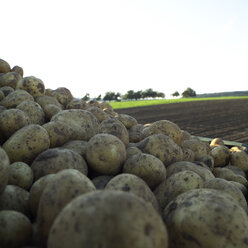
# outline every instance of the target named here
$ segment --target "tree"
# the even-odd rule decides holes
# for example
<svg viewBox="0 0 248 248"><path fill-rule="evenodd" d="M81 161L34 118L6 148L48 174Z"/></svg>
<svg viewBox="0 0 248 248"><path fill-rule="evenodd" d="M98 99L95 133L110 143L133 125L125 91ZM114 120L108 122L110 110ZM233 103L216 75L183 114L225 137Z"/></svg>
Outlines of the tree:
<svg viewBox="0 0 248 248"><path fill-rule="evenodd" d="M187 88L182 94L182 97L195 97L196 96L196 92L192 89L191 88Z"/></svg>
<svg viewBox="0 0 248 248"><path fill-rule="evenodd" d="M102 100L101 99L101 94L95 99L98 101Z"/></svg>
<svg viewBox="0 0 248 248"><path fill-rule="evenodd" d="M176 91L171 95L174 97L178 97L180 95L178 91Z"/></svg>
<svg viewBox="0 0 248 248"><path fill-rule="evenodd" d="M84 101L88 101L90 98L90 97L89 93L86 93L84 97L82 97L83 102Z"/></svg>
<svg viewBox="0 0 248 248"><path fill-rule="evenodd" d="M120 101L120 98L121 94L119 93L111 92L107 92L104 97L103 100L106 101L115 101L113 100L117 101Z"/></svg>

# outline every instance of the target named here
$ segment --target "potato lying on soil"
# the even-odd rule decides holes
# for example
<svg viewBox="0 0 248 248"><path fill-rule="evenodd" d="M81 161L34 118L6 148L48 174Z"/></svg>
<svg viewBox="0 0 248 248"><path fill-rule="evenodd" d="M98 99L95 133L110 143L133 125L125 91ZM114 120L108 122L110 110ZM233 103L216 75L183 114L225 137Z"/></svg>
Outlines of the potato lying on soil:
<svg viewBox="0 0 248 248"><path fill-rule="evenodd" d="M137 120L133 117L129 115L125 114L118 114L116 118L123 123L124 126L128 129L129 129L133 126L138 124Z"/></svg>
<svg viewBox="0 0 248 248"><path fill-rule="evenodd" d="M196 173L192 171L186 170L174 174L170 176L170 177L166 179L157 186L153 192L157 199L160 205L161 209L164 209L169 202L173 200L179 195L190 190L199 188L203 188L204 183L202 178Z"/></svg>
<svg viewBox="0 0 248 248"><path fill-rule="evenodd" d="M220 167L225 166L230 163L229 162L230 152L228 147L221 145L213 148L212 149L210 153L210 154L214 159L214 166L216 167Z"/></svg>
<svg viewBox="0 0 248 248"><path fill-rule="evenodd" d="M204 188L209 188L219 190L222 192L224 192L231 195L239 204L245 211L247 207L247 203L245 198L241 190L236 186L230 182L224 179L220 178L215 178L208 181L204 182Z"/></svg>
<svg viewBox="0 0 248 248"><path fill-rule="evenodd" d="M19 104L24 101L29 100L34 101L34 99L27 91L23 90L15 90L6 96L0 103L3 106L7 108L14 108Z"/></svg>
<svg viewBox="0 0 248 248"><path fill-rule="evenodd" d="M30 119L30 123L33 124L43 125L45 122L45 114L43 110L39 104L33 101L27 100L28 101L24 101L17 105L16 109L22 110L29 118Z"/></svg>
<svg viewBox="0 0 248 248"><path fill-rule="evenodd" d="M71 139L79 139L87 141L93 136L98 133L98 126L99 126L98 122L96 118L93 114L88 111L79 109L73 109L71 110L63 110L59 112L51 118L51 121L60 121L65 123L69 126L70 126L73 132L71 136Z"/></svg>
<svg viewBox="0 0 248 248"><path fill-rule="evenodd" d="M0 60L0 73L8 73L11 69L10 65L5 60L1 59Z"/></svg>
<svg viewBox="0 0 248 248"><path fill-rule="evenodd" d="M29 194L29 204L31 212L33 217L36 218L39 204L40 198L45 187L53 178L53 176L56 174L49 174L40 178L36 181L33 184L31 188Z"/></svg>
<svg viewBox="0 0 248 248"><path fill-rule="evenodd" d="M83 157L86 158L86 151L87 143L88 143L87 141L79 140L73 140L69 141L62 146L61 147L61 148L65 148L73 151L78 153L79 154Z"/></svg>
<svg viewBox="0 0 248 248"><path fill-rule="evenodd" d="M27 126L30 124L30 120L26 113L21 110L17 109L9 109L0 113L0 131L5 139L9 138L10 136L23 127Z"/></svg>
<svg viewBox="0 0 248 248"><path fill-rule="evenodd" d="M7 72L9 73L1 74L0 77L0 87L7 86L11 87L12 89L16 89L16 86L18 82L22 80L22 78L20 74L15 72Z"/></svg>
<svg viewBox="0 0 248 248"><path fill-rule="evenodd" d="M120 172L123 164L126 159L126 149L124 143L120 139L115 136L111 134L97 134L91 138L88 143L86 149L86 158L89 165L93 170L99 173L110 175L116 174Z"/></svg>
<svg viewBox="0 0 248 248"><path fill-rule="evenodd" d="M10 166L9 168L10 162L8 156L4 150L0 147L0 195L3 192L8 182L10 171Z"/></svg>
<svg viewBox="0 0 248 248"><path fill-rule="evenodd" d="M129 141L132 142L139 142L143 139L144 139L143 131L144 127L144 125L140 124L138 124L133 126L128 130L129 136Z"/></svg>
<svg viewBox="0 0 248 248"><path fill-rule="evenodd" d="M248 218L244 209L229 195L218 190L210 189L195 189L180 195L168 204L164 211L164 220L167 226L169 234L169 246L175 248L179 248L183 247L187 248L198 247L206 248L247 247L248 233Z"/></svg>
<svg viewBox="0 0 248 248"><path fill-rule="evenodd" d="M66 107L68 103L72 101L73 97L69 89L68 89L64 87L60 87L55 90L51 92L51 95L57 99L59 103L63 105L65 109L65 107Z"/></svg>
<svg viewBox="0 0 248 248"><path fill-rule="evenodd" d="M8 184L18 186L26 190L29 190L33 182L33 172L29 165L23 162L15 162L10 165L10 172Z"/></svg>
<svg viewBox="0 0 248 248"><path fill-rule="evenodd" d="M34 97L35 97L39 96L44 95L45 91L45 87L43 82L42 80L37 78L33 76L28 76L30 77L25 77L21 80L17 82L16 88L18 91L18 89L27 91L28 93Z"/></svg>
<svg viewBox="0 0 248 248"><path fill-rule="evenodd" d="M48 243L48 248L52 248L61 247L59 248L72 247L76 248L83 247L89 247L93 248L104 247L113 248L111 247L130 248L130 243L132 248L168 248L168 241L167 230L160 216L152 206L140 198L130 193L119 191L98 191L81 195L70 202L60 213L55 220L49 234Z"/></svg>
<svg viewBox="0 0 248 248"><path fill-rule="evenodd" d="M129 137L128 132L125 126L118 120L113 118L109 118L101 122L101 123L99 126L99 133L104 133L111 134L119 138L124 144L127 148L127 146L129 143Z"/></svg>
<svg viewBox="0 0 248 248"><path fill-rule="evenodd" d="M142 152L147 153L153 155L158 158L163 162L166 167L171 164L178 161L181 161L183 157L183 153L181 148L168 136L163 134L154 134L144 139L137 144L137 146Z"/></svg>
<svg viewBox="0 0 248 248"><path fill-rule="evenodd" d="M112 176L106 175L100 175L102 176L97 176L95 177L91 180L94 185L95 185L96 189L100 189L100 190L104 189L107 184L114 176L110 175Z"/></svg>
<svg viewBox="0 0 248 248"><path fill-rule="evenodd" d="M160 160L156 157L150 154L143 153L139 153L130 157L130 158L126 160L123 166L123 173L126 173L133 174L143 179L152 190L166 178L166 169L164 165L161 160Z"/></svg>
<svg viewBox="0 0 248 248"><path fill-rule="evenodd" d="M52 148L45 151L39 154L35 159L31 165L31 169L33 170L34 175L34 179L35 181L39 179L39 178L49 174L53 174L64 169L76 169L78 170L85 175L89 174L88 173L88 167L86 161L77 153L71 150L67 149Z"/></svg>
<svg viewBox="0 0 248 248"><path fill-rule="evenodd" d="M38 125L32 124L31 124L20 129L13 134L3 145L3 149L5 150L9 157L11 163L18 161L21 161L30 164L37 155L46 150L49 148L50 142L49 136L46 130L42 127Z"/></svg>
<svg viewBox="0 0 248 248"><path fill-rule="evenodd" d="M11 70L11 72L16 72L20 74L22 78L24 74L23 68L19 66L14 66Z"/></svg>
<svg viewBox="0 0 248 248"><path fill-rule="evenodd" d="M92 191L95 191L95 187L91 181L84 175L78 171L73 169L59 171L45 187L40 198L37 219L37 224L38 232L42 242L45 244L46 243L49 231L56 217L66 204L78 196Z"/></svg>
<svg viewBox="0 0 248 248"><path fill-rule="evenodd" d="M230 162L231 164L236 166L243 170L243 171L247 172L248 170L248 154L246 152L239 150L241 151L237 150L235 151L231 151L230 158Z"/></svg>
<svg viewBox="0 0 248 248"><path fill-rule="evenodd" d="M4 190L0 195L0 211L3 210L14 210L22 213L29 217L31 216L30 210L28 202L29 196L29 192L15 185L7 185Z"/></svg>
<svg viewBox="0 0 248 248"><path fill-rule="evenodd" d="M181 146L182 142L182 134L181 130L178 126L178 125L170 121L166 120L161 120L153 123L147 127L143 130L144 137L147 137L154 134L164 134L170 137L177 145Z"/></svg>
<svg viewBox="0 0 248 248"><path fill-rule="evenodd" d="M3 248L15 248L24 247L24 245L28 245L31 243L32 235L32 225L30 221L26 216L19 212L12 210L2 210L4 211L0 211L0 247Z"/></svg>
<svg viewBox="0 0 248 248"><path fill-rule="evenodd" d="M215 178L214 174L208 169L206 168L191 162L185 161L181 161L172 164L168 167L167 168L166 172L167 174L167 178L171 176L172 174L180 172L180 171L189 170L194 172L201 176L204 182L205 181Z"/></svg>
<svg viewBox="0 0 248 248"><path fill-rule="evenodd" d="M155 209L160 213L161 211L160 207L156 198L146 182L139 177L135 175L123 173L114 177L109 181L105 187L105 190L116 190L128 192L134 194L139 197L140 197L147 202L152 204Z"/></svg>
<svg viewBox="0 0 248 248"><path fill-rule="evenodd" d="M50 142L50 148L58 147L61 146L70 140L72 132L73 132L70 127L66 123L58 121L51 121L41 126L44 128L45 128L49 136Z"/></svg>

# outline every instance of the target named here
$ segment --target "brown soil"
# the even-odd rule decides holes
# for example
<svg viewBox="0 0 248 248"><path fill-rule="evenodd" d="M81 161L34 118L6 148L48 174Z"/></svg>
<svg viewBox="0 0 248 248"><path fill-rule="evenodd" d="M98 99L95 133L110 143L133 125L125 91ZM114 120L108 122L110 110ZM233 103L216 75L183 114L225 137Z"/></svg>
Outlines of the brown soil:
<svg viewBox="0 0 248 248"><path fill-rule="evenodd" d="M169 120L179 125L180 128L187 131L193 135L212 138L219 137L226 140L241 142L248 144L248 99L240 99L236 100L217 100L181 103L167 104L152 106L131 108L116 110L117 113L123 113L128 114L136 118L138 122L142 124L149 123L159 120Z"/></svg>

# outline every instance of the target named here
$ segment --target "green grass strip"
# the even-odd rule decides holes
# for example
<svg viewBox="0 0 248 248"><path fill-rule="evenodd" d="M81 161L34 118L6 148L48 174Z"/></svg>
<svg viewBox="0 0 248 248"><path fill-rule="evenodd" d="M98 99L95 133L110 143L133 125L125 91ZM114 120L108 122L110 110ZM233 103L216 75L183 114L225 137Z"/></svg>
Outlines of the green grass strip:
<svg viewBox="0 0 248 248"><path fill-rule="evenodd" d="M166 104L177 103L189 102L196 101L216 100L227 100L244 99L248 99L248 96L231 96L229 97L218 97L196 98L184 98L170 99L166 99L146 100L141 100L131 101L113 102L109 102L113 109L118 109L127 108L140 107L154 105Z"/></svg>

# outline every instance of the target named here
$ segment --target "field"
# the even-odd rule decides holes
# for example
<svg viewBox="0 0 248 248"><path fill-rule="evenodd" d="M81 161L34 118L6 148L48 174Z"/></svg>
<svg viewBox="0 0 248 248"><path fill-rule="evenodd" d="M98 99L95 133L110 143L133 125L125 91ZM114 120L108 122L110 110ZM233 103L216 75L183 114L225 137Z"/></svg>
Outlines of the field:
<svg viewBox="0 0 248 248"><path fill-rule="evenodd" d="M228 140L240 142L248 144L248 97L242 98L222 99L218 98L218 100L215 99L211 100L193 101L172 103L139 107L115 109L116 113L126 113L136 118L138 122L144 124L164 119L169 120L178 124L180 128L189 132L194 135L213 138L218 137Z"/></svg>

